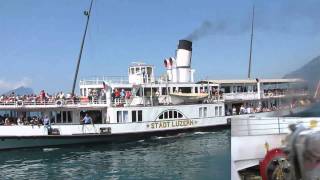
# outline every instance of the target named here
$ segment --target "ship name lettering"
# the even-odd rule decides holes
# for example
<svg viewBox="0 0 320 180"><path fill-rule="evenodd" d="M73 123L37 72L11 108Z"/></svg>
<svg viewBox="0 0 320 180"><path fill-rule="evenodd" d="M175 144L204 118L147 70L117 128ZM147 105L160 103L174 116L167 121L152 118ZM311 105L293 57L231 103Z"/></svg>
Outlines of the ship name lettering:
<svg viewBox="0 0 320 180"><path fill-rule="evenodd" d="M196 123L192 120L188 119L186 120L180 120L170 121L166 121L154 122L149 125L150 128L153 129L170 128L178 127L182 127L191 126L195 124Z"/></svg>

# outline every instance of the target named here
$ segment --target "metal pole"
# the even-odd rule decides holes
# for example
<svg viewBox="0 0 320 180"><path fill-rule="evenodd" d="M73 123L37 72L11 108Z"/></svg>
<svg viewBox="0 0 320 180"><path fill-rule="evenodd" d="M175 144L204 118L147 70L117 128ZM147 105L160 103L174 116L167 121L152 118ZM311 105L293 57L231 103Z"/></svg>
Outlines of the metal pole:
<svg viewBox="0 0 320 180"><path fill-rule="evenodd" d="M78 58L76 69L76 70L75 74L72 88L72 92L71 95L74 96L75 87L77 79L79 68L81 60L82 53L84 44L87 31L88 26L91 13L92 6L93 2L93 0L91 0L89 11L88 13L88 11L84 11L84 15L87 16L87 20L86 24L85 29L82 40L80 51Z"/></svg>
<svg viewBox="0 0 320 180"><path fill-rule="evenodd" d="M251 33L250 48L249 61L248 76L249 80L251 77L251 69L252 53L252 48L253 38L254 22L254 11L255 7L253 5L252 20Z"/></svg>

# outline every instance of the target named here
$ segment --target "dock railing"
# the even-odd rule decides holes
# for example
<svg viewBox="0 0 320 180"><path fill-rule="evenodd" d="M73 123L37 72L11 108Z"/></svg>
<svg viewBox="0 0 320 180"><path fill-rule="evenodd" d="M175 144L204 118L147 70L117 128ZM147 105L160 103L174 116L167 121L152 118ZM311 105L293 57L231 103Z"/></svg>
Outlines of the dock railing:
<svg viewBox="0 0 320 180"><path fill-rule="evenodd" d="M248 136L269 135L282 134L286 134L290 133L289 126L291 124L296 124L298 123L303 125L307 127L309 127L311 122L318 125L317 126L318 128L320 121L320 117L316 118L310 117L306 118L294 117L272 117L258 118L254 117L256 118L235 118L231 120L231 136Z"/></svg>

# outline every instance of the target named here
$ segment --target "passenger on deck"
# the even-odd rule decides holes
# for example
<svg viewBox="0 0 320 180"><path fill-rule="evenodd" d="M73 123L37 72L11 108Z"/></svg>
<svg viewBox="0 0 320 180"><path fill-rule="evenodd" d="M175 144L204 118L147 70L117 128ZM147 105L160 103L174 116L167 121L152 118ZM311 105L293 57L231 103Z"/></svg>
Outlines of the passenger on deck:
<svg viewBox="0 0 320 180"><path fill-rule="evenodd" d="M126 96L125 94L126 98L126 99L130 99L131 95L132 95L131 92L132 91L126 91Z"/></svg>
<svg viewBox="0 0 320 180"><path fill-rule="evenodd" d="M245 109L243 105L241 105L240 109L240 113L238 114L245 114L246 113Z"/></svg>
<svg viewBox="0 0 320 180"><path fill-rule="evenodd" d="M17 120L17 124L20 126L24 124L23 123L22 118L18 118Z"/></svg>
<svg viewBox="0 0 320 180"><path fill-rule="evenodd" d="M91 124L92 122L92 118L87 114L86 114L82 121L84 125L85 124Z"/></svg>
<svg viewBox="0 0 320 180"><path fill-rule="evenodd" d="M115 89L115 99L119 99L120 97L120 93L118 89Z"/></svg>
<svg viewBox="0 0 320 180"><path fill-rule="evenodd" d="M234 107L233 105L232 111L232 115L236 115L237 114L236 109L235 105Z"/></svg>
<svg viewBox="0 0 320 180"><path fill-rule="evenodd" d="M115 99L115 90L113 90L111 94L112 101L116 100Z"/></svg>
<svg viewBox="0 0 320 180"><path fill-rule="evenodd" d="M10 126L11 124L9 118L6 118L5 120L5 124L4 125L6 126Z"/></svg>
<svg viewBox="0 0 320 180"><path fill-rule="evenodd" d="M155 93L155 94L158 98L160 96L160 92L157 90Z"/></svg>
<svg viewBox="0 0 320 180"><path fill-rule="evenodd" d="M88 99L91 104L93 100L93 96L92 91L90 88L88 94Z"/></svg>
<svg viewBox="0 0 320 180"><path fill-rule="evenodd" d="M43 118L43 125L47 126L50 125L50 118L49 120L48 116L45 116L44 120Z"/></svg>
<svg viewBox="0 0 320 180"><path fill-rule="evenodd" d="M246 109L247 114L251 114L252 113L251 108L249 105Z"/></svg>
<svg viewBox="0 0 320 180"><path fill-rule="evenodd" d="M41 102L45 102L46 95L44 90L41 90L40 93L39 97L40 95L40 98Z"/></svg>
<svg viewBox="0 0 320 180"><path fill-rule="evenodd" d="M121 99L124 99L126 94L124 89L122 89L120 93Z"/></svg>

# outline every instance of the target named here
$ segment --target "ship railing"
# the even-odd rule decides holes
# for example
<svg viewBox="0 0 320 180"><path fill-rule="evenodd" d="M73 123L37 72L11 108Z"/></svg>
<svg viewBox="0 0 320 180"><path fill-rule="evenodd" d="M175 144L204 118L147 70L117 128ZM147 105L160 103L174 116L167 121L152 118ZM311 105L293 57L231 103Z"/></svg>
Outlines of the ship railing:
<svg viewBox="0 0 320 180"><path fill-rule="evenodd" d="M224 99L227 100L241 99L246 100L258 99L259 98L259 94L256 92L245 92L243 93L225 93L224 95Z"/></svg>
<svg viewBox="0 0 320 180"><path fill-rule="evenodd" d="M123 84L129 83L128 77L124 76L94 76L96 77L91 77L83 79L80 80L80 85L100 85L104 83L102 82L109 83L118 83Z"/></svg>
<svg viewBox="0 0 320 180"><path fill-rule="evenodd" d="M293 97L304 96L308 96L309 94L308 92L304 91L300 92L282 92L272 93L272 92L263 93L263 98L268 98L272 97L276 98L283 97Z"/></svg>
<svg viewBox="0 0 320 180"><path fill-rule="evenodd" d="M90 100L92 101L87 100L85 101L81 100L77 100L67 99L68 100L58 99L60 100L52 101L24 101L20 100L16 101L11 101L1 102L0 100L0 107L18 107L39 106L60 106L77 105L103 105L107 104L107 101L105 100Z"/></svg>
<svg viewBox="0 0 320 180"><path fill-rule="evenodd" d="M307 127L313 126L314 127L320 127L320 118L306 118L284 117L280 117L260 118L254 117L256 118L252 118L248 117L250 118L237 118L231 119L231 136L250 136L273 135L277 135L286 134L290 133L289 126L291 124L301 124Z"/></svg>

